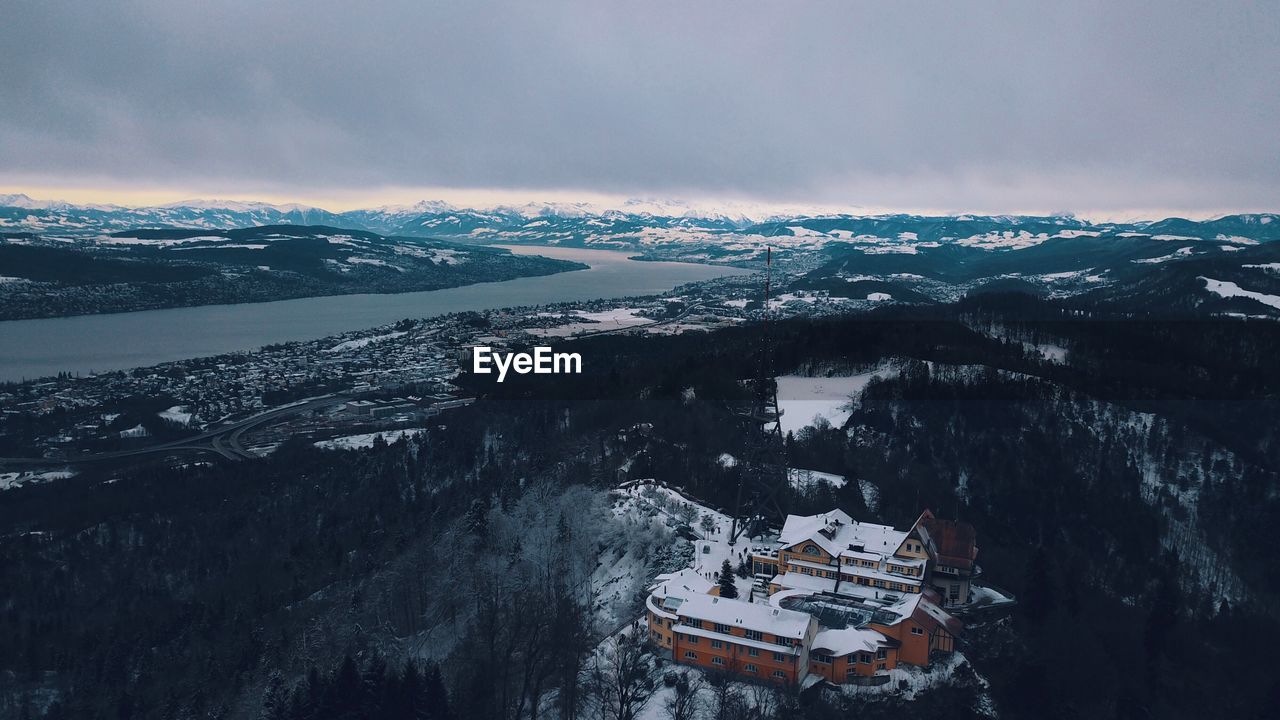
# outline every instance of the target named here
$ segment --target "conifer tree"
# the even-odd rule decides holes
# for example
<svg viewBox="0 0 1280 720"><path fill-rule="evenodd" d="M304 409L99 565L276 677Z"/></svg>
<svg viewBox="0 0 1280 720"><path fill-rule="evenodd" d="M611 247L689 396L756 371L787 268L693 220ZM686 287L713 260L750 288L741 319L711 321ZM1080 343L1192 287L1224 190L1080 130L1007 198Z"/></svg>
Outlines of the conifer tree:
<svg viewBox="0 0 1280 720"><path fill-rule="evenodd" d="M720 597L732 599L737 598L738 594L731 565L727 557L722 564L719 579L719 593Z"/></svg>

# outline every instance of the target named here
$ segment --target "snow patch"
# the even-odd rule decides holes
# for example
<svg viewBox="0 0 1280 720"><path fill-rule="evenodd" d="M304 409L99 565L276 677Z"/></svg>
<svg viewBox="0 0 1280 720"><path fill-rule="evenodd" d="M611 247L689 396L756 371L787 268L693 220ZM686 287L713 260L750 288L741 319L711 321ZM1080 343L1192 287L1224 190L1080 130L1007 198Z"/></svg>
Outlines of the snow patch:
<svg viewBox="0 0 1280 720"><path fill-rule="evenodd" d="M1280 310L1280 296L1266 294L1245 290L1233 282L1216 280L1201 276L1197 278L1206 282L1206 290L1225 298L1238 297L1244 297Z"/></svg>

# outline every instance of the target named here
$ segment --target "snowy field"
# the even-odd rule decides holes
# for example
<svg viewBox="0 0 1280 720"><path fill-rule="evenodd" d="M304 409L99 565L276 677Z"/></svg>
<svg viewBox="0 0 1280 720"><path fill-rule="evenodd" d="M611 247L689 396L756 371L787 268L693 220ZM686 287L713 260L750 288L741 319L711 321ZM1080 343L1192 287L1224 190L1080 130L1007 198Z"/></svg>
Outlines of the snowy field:
<svg viewBox="0 0 1280 720"><path fill-rule="evenodd" d="M841 426L851 413L851 400L862 392L873 378L886 376L897 371L891 367L883 367L872 371L845 376L829 377L813 377L789 375L776 378L778 385L778 406L783 412L781 423L783 433L796 432L807 426L814 425L821 417L835 427Z"/></svg>
<svg viewBox="0 0 1280 720"><path fill-rule="evenodd" d="M31 471L21 472L10 472L0 473L0 491L17 488L27 484L33 484L69 478L75 476L76 472L68 470L36 472Z"/></svg>
<svg viewBox="0 0 1280 720"><path fill-rule="evenodd" d="M324 351L328 353L335 353L362 348L372 343L379 342L404 336L406 332L400 331L380 335L361 338L344 342L329 348Z"/></svg>
<svg viewBox="0 0 1280 720"><path fill-rule="evenodd" d="M788 480L791 486L800 491L810 490L821 483L829 484L834 488L842 488L847 482L846 478L839 475L811 470L795 468L788 468Z"/></svg>
<svg viewBox="0 0 1280 720"><path fill-rule="evenodd" d="M190 425L193 414L188 412L185 406L177 405L160 412L158 416L163 419L172 422L185 426Z"/></svg>
<svg viewBox="0 0 1280 720"><path fill-rule="evenodd" d="M388 443L392 443L404 437L423 431L427 428L404 428L406 429L391 430L374 433L368 433L339 437L313 443L315 447L328 450L346 450L368 448L372 447L375 439L380 436Z"/></svg>
<svg viewBox="0 0 1280 720"><path fill-rule="evenodd" d="M533 328L528 330L529 334L546 337L565 337L582 333L592 333L610 330L617 330L653 324L655 320L637 315L640 309L624 307L600 312L574 312L573 317L584 319L588 322L572 322L552 328Z"/></svg>
<svg viewBox="0 0 1280 720"><path fill-rule="evenodd" d="M1227 281L1220 281L1201 276L1197 278L1206 282L1206 290L1225 298L1238 297L1244 297L1280 310L1280 296L1266 294L1245 290L1235 283Z"/></svg>

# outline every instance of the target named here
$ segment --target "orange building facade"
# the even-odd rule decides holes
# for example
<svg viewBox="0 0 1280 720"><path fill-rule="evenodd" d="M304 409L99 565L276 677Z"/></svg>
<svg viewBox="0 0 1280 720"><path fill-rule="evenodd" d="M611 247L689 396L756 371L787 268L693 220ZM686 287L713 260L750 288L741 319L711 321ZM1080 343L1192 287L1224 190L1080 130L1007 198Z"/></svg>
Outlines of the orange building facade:
<svg viewBox="0 0 1280 720"><path fill-rule="evenodd" d="M645 602L649 642L677 662L783 684L807 685L820 679L834 684L871 682L902 664L927 667L935 653L951 653L964 626L940 606L943 596L930 579L930 565L937 551L922 523L934 517L926 511L912 528L902 532L889 526L855 522L840 510L816 516L789 516L776 546L751 548L749 566L769 593L766 603L715 598L713 584L692 570L660 576Z"/></svg>

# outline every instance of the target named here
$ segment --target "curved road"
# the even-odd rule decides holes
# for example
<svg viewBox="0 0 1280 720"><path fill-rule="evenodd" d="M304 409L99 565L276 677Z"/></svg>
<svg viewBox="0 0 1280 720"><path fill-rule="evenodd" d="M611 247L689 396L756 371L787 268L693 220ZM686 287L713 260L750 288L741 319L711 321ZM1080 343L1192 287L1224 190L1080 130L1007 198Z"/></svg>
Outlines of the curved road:
<svg viewBox="0 0 1280 720"><path fill-rule="evenodd" d="M142 448L90 454L61 459L53 458L0 458L0 467L22 467L78 464L125 458L158 453L189 452L213 453L233 462L254 457L242 444L242 437L246 432L271 420L344 402L347 398L340 394L330 394L289 405L273 408L241 420L225 424L193 436Z"/></svg>

